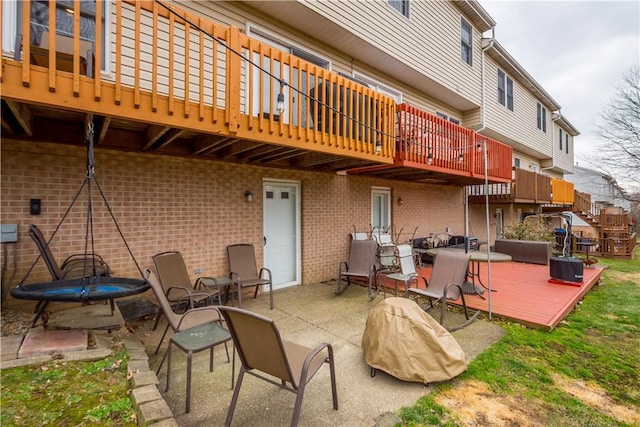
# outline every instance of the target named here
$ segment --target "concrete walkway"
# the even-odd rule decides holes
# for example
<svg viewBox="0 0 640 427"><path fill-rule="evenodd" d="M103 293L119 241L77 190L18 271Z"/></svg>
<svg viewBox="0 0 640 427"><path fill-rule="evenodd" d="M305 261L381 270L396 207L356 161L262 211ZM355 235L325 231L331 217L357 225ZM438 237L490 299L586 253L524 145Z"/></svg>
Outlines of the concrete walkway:
<svg viewBox="0 0 640 427"><path fill-rule="evenodd" d="M366 288L351 286L340 296L334 295L335 285L315 284L288 288L274 292L275 310L269 310L267 296L243 300L244 308L257 312L274 319L284 338L311 347L326 341L334 346L338 388L339 411L332 410L329 368L322 368L307 386L301 413L300 426L374 426L382 414L396 411L404 406L412 405L422 396L429 393L431 387L421 384L404 382L379 371L374 378L364 360L360 343L370 308L382 301L382 296L369 301ZM213 372L209 372L208 352L202 352L194 355L190 414L185 414L186 354L174 347L170 389L165 393L166 375L166 363L158 375L160 392L173 412L177 424L181 426L218 426L223 425L231 399L231 364L227 363L224 348L218 345ZM296 395L250 376L245 376L232 424L236 426L282 426L290 423ZM505 331L498 325L484 320L478 320L469 326L453 333L469 360L473 358L502 337ZM139 339L149 355L149 366L153 371L158 366L167 346L165 341L158 355L152 354L166 324L163 320L156 331L151 331L153 321L135 322L133 339ZM448 318L459 322L461 315L448 313Z"/></svg>

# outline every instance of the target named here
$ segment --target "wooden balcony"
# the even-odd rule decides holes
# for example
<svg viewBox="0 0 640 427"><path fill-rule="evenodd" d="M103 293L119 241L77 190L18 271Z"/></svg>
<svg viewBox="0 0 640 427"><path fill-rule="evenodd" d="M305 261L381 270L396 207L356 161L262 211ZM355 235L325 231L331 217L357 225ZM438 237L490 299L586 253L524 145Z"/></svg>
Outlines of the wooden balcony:
<svg viewBox="0 0 640 427"><path fill-rule="evenodd" d="M85 145L87 121L96 124L97 147L201 158L267 166L334 172L359 167L393 163L396 149L395 126L396 103L393 99L332 72L248 37L236 28L223 26L175 7L166 8L156 2L147 1L87 2L73 1L71 10L60 2L21 1L23 34L15 38L15 52L3 52L0 89L2 98L3 134L22 139ZM4 19L17 12L3 1L0 8ZM63 44L71 49L70 53L60 51Z"/></svg>
<svg viewBox="0 0 640 427"><path fill-rule="evenodd" d="M394 165L381 165L349 172L366 173L389 178L397 178L420 182L461 185L479 184L485 180L484 148L486 143L487 165L486 172L490 183L505 183L511 181L512 148L506 145L448 121L408 104L400 104L397 108L397 135Z"/></svg>
<svg viewBox="0 0 640 427"><path fill-rule="evenodd" d="M550 203L552 199L551 190L551 178L545 175L518 168L513 168L513 178L511 182L506 184L497 184L489 185L488 189L489 203L511 203L534 204L545 204ZM468 188L469 200L470 203L485 203L485 190L483 185L475 185Z"/></svg>

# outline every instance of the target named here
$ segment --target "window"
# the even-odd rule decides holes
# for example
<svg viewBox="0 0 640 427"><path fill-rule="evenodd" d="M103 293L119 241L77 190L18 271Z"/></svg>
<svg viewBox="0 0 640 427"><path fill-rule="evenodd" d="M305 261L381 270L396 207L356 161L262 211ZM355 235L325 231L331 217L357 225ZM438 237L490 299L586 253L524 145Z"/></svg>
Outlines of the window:
<svg viewBox="0 0 640 427"><path fill-rule="evenodd" d="M55 4L55 15L56 50L66 53L73 53L74 24L73 6L70 2L58 0ZM48 35L53 30L49 28L49 3L42 1L31 1L30 6L30 44L48 49ZM79 33L81 56L85 57L88 50L96 51L93 46L96 40L96 1L80 1L80 35ZM103 2L101 14L101 37L102 41L101 70L108 72L109 65L106 59L110 57L109 27L110 2ZM19 35L22 31L22 5L18 4L17 9L15 4L23 2L5 2L3 6L10 14L16 13L16 22L11 24L8 31L16 31ZM6 37L15 41L15 37L3 29L3 45ZM13 46L6 50L14 50Z"/></svg>
<svg viewBox="0 0 640 427"><path fill-rule="evenodd" d="M515 159L514 157L514 166L516 167L520 167L520 159L516 157Z"/></svg>
<svg viewBox="0 0 640 427"><path fill-rule="evenodd" d="M449 115L436 111L436 116L445 120L449 120L448 121L457 125L460 125L460 120L456 118L448 116Z"/></svg>
<svg viewBox="0 0 640 427"><path fill-rule="evenodd" d="M371 78L363 74L356 72L354 72L352 77L349 76L343 73L338 73L353 80L355 80L364 85L369 87L377 92L381 93L387 96L394 98L398 104L402 103L402 93L394 88L390 87Z"/></svg>
<svg viewBox="0 0 640 427"><path fill-rule="evenodd" d="M471 25L461 17L461 59L467 63L468 65L472 65L472 36L473 34Z"/></svg>
<svg viewBox="0 0 640 427"><path fill-rule="evenodd" d="M539 102L537 105L537 125L538 129L539 129L546 133L546 109Z"/></svg>
<svg viewBox="0 0 640 427"><path fill-rule="evenodd" d="M372 227L385 230L388 229L391 224L390 211L391 190L389 188L379 187L372 187L371 221Z"/></svg>
<svg viewBox="0 0 640 427"><path fill-rule="evenodd" d="M563 132L561 128L559 130L559 150L562 151L563 147Z"/></svg>
<svg viewBox="0 0 640 427"><path fill-rule="evenodd" d="M409 0L388 0L388 4L395 9L404 16L408 18L409 16Z"/></svg>
<svg viewBox="0 0 640 427"><path fill-rule="evenodd" d="M258 116L261 109L266 118L276 106L270 104L270 88L277 92L280 88L276 79L282 79L287 82L292 82L291 89L287 84L283 89L283 94L285 99L284 122L288 124L291 116L292 124L296 126L307 127L312 127L311 119L308 121L307 104L301 94L309 93L310 89L306 87L308 79L312 89L316 86L316 77L312 75L307 79L307 71L301 71L301 87L298 87L298 77L299 69L295 68L291 69L289 65L282 67L282 77L281 72L280 61L274 59L272 71L270 59L266 57L263 66L265 72L261 71L257 66L253 64L253 78L252 85L254 89L251 95L253 99L253 115ZM323 68L330 69L330 61L293 45L290 41L281 38L267 30L249 24L247 30L250 36L269 45ZM292 105L301 104L301 114L299 115L298 108L294 108L290 115L288 98L292 98ZM260 64L260 55L254 52L251 60L255 64ZM262 86L262 100L260 90ZM273 73L275 78L268 74Z"/></svg>
<svg viewBox="0 0 640 427"><path fill-rule="evenodd" d="M569 141L568 136L569 136L565 131L565 148L567 155L569 152Z"/></svg>
<svg viewBox="0 0 640 427"><path fill-rule="evenodd" d="M513 83L512 79L507 76L502 70L498 69L498 101L501 105L506 106L509 110L513 111Z"/></svg>

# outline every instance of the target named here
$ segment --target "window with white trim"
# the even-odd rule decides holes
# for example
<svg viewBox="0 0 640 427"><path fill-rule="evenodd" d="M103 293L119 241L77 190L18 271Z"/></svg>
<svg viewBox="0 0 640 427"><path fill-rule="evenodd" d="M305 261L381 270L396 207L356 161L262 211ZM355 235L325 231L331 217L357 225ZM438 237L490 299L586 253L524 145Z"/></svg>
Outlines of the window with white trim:
<svg viewBox="0 0 640 427"><path fill-rule="evenodd" d="M546 133L546 108L539 103L537 103L537 125L538 129L539 129Z"/></svg>
<svg viewBox="0 0 640 427"><path fill-rule="evenodd" d="M400 13L407 18L409 18L409 0L388 0L389 5Z"/></svg>
<svg viewBox="0 0 640 427"><path fill-rule="evenodd" d="M371 200L371 223L373 228L376 229L387 230L391 224L391 189L384 187L372 187Z"/></svg>
<svg viewBox="0 0 640 427"><path fill-rule="evenodd" d="M513 103L514 98L513 91L513 80L505 74L502 70L498 69L498 103L506 107L513 112L514 108Z"/></svg>
<svg viewBox="0 0 640 427"><path fill-rule="evenodd" d="M472 47L473 33L472 26L463 18L461 18L461 59L469 65L472 66Z"/></svg>

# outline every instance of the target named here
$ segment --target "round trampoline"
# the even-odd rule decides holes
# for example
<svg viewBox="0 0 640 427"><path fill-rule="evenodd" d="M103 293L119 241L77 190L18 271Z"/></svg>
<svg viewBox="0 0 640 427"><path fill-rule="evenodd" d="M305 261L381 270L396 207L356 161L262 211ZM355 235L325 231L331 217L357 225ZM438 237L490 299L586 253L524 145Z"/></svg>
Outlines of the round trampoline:
<svg viewBox="0 0 640 427"><path fill-rule="evenodd" d="M97 276L97 277L55 281L22 285L19 285L12 290L11 294L14 298L43 301L70 302L80 302L101 301L124 297L144 292L149 289L149 285L146 281L139 279L109 277Z"/></svg>

